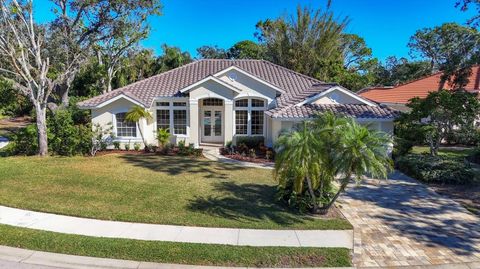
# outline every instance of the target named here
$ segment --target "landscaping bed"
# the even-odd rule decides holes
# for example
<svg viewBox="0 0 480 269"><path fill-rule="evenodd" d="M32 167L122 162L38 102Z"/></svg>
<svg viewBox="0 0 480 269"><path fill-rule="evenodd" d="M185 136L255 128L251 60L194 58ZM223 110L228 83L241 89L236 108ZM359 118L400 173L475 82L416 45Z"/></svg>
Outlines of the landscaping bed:
<svg viewBox="0 0 480 269"><path fill-rule="evenodd" d="M478 151L472 148L450 147L442 147L439 151L439 156L433 157L428 155L429 150L428 147L414 147L411 154L397 158L396 163L397 168L404 173L410 176L426 183L439 194L444 195L462 204L466 209L475 214L480 215L480 168L478 164L479 156Z"/></svg>
<svg viewBox="0 0 480 269"><path fill-rule="evenodd" d="M277 187L270 170L240 167L193 157L179 156L164 156L153 154L134 155L130 154L109 154L104 156L90 157L12 157L2 158L0 162L0 204L13 207L82 217L122 221L194 226L270 229L352 229L348 221L339 217L318 219L288 208L276 199Z"/></svg>
<svg viewBox="0 0 480 269"><path fill-rule="evenodd" d="M344 248L322 248L268 247L231 246L225 245L166 242L103 238L64 234L14 227L6 225L0 225L0 245L43 251L85 256L153 262L201 265L227 266L276 267L342 267L351 266L350 251Z"/></svg>
<svg viewBox="0 0 480 269"><path fill-rule="evenodd" d="M220 148L220 154L228 158L240 161L264 164L270 164L274 163L274 159L275 153L273 149L265 146L263 143L265 139L260 136L258 137L241 137L237 139L236 145L234 145L230 142L224 147Z"/></svg>

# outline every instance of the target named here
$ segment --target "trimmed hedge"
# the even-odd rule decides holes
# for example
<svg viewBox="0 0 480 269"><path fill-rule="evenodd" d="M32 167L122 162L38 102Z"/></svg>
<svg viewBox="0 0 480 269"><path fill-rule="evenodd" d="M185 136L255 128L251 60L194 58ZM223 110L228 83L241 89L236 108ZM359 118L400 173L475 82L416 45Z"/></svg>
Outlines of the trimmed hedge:
<svg viewBox="0 0 480 269"><path fill-rule="evenodd" d="M428 183L457 184L468 184L476 181L475 174L470 164L462 158L449 157L445 156L433 156L421 154L410 154L396 158L396 168L409 176Z"/></svg>

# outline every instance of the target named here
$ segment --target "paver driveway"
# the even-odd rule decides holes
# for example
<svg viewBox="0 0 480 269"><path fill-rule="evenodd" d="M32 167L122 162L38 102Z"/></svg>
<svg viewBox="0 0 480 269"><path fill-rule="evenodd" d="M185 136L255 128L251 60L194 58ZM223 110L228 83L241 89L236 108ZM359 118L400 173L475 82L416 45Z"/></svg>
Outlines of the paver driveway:
<svg viewBox="0 0 480 269"><path fill-rule="evenodd" d="M368 180L359 186L351 186L340 200L341 211L347 217L354 227L354 254L353 261L356 266L386 266L446 264L452 263L473 262L480 262L480 219L472 214L455 202L437 194L424 185L396 171L388 181Z"/></svg>

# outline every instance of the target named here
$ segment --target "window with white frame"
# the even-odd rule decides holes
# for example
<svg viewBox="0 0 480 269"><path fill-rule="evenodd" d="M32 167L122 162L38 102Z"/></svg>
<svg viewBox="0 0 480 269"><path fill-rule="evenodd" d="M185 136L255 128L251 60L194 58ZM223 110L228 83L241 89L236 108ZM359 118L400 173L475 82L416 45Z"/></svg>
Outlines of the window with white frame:
<svg viewBox="0 0 480 269"><path fill-rule="evenodd" d="M264 117L264 111L263 111L253 110L255 111L251 111L251 134L254 135L263 135Z"/></svg>
<svg viewBox="0 0 480 269"><path fill-rule="evenodd" d="M248 133L248 111L246 110L238 110L235 112L236 126L236 134L245 135L249 134Z"/></svg>
<svg viewBox="0 0 480 269"><path fill-rule="evenodd" d="M176 101L164 101L156 102L157 106L157 129L163 128L164 129L169 129L171 134L178 135L187 135L187 122L188 124L187 115L187 101Z"/></svg>
<svg viewBox="0 0 480 269"><path fill-rule="evenodd" d="M166 109L159 109L161 110L157 110L157 115L156 113L157 119L157 129L170 129L170 110Z"/></svg>
<svg viewBox="0 0 480 269"><path fill-rule="evenodd" d="M173 110L174 133L175 134L187 135L187 111L185 110Z"/></svg>
<svg viewBox="0 0 480 269"><path fill-rule="evenodd" d="M235 100L235 125L236 135L264 135L264 111L266 106L266 102L263 99L247 98Z"/></svg>
<svg viewBox="0 0 480 269"><path fill-rule="evenodd" d="M116 121L116 136L119 137L136 137L136 123L134 122L130 122L125 120L126 113L118 113L115 115Z"/></svg>

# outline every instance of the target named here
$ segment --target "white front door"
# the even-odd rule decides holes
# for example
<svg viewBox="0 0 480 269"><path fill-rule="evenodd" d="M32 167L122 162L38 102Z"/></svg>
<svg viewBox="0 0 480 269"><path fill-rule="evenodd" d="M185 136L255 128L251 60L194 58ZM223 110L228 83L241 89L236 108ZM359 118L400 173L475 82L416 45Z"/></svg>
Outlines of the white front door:
<svg viewBox="0 0 480 269"><path fill-rule="evenodd" d="M204 108L202 115L202 142L213 143L218 143L223 142L223 113L222 108Z"/></svg>

